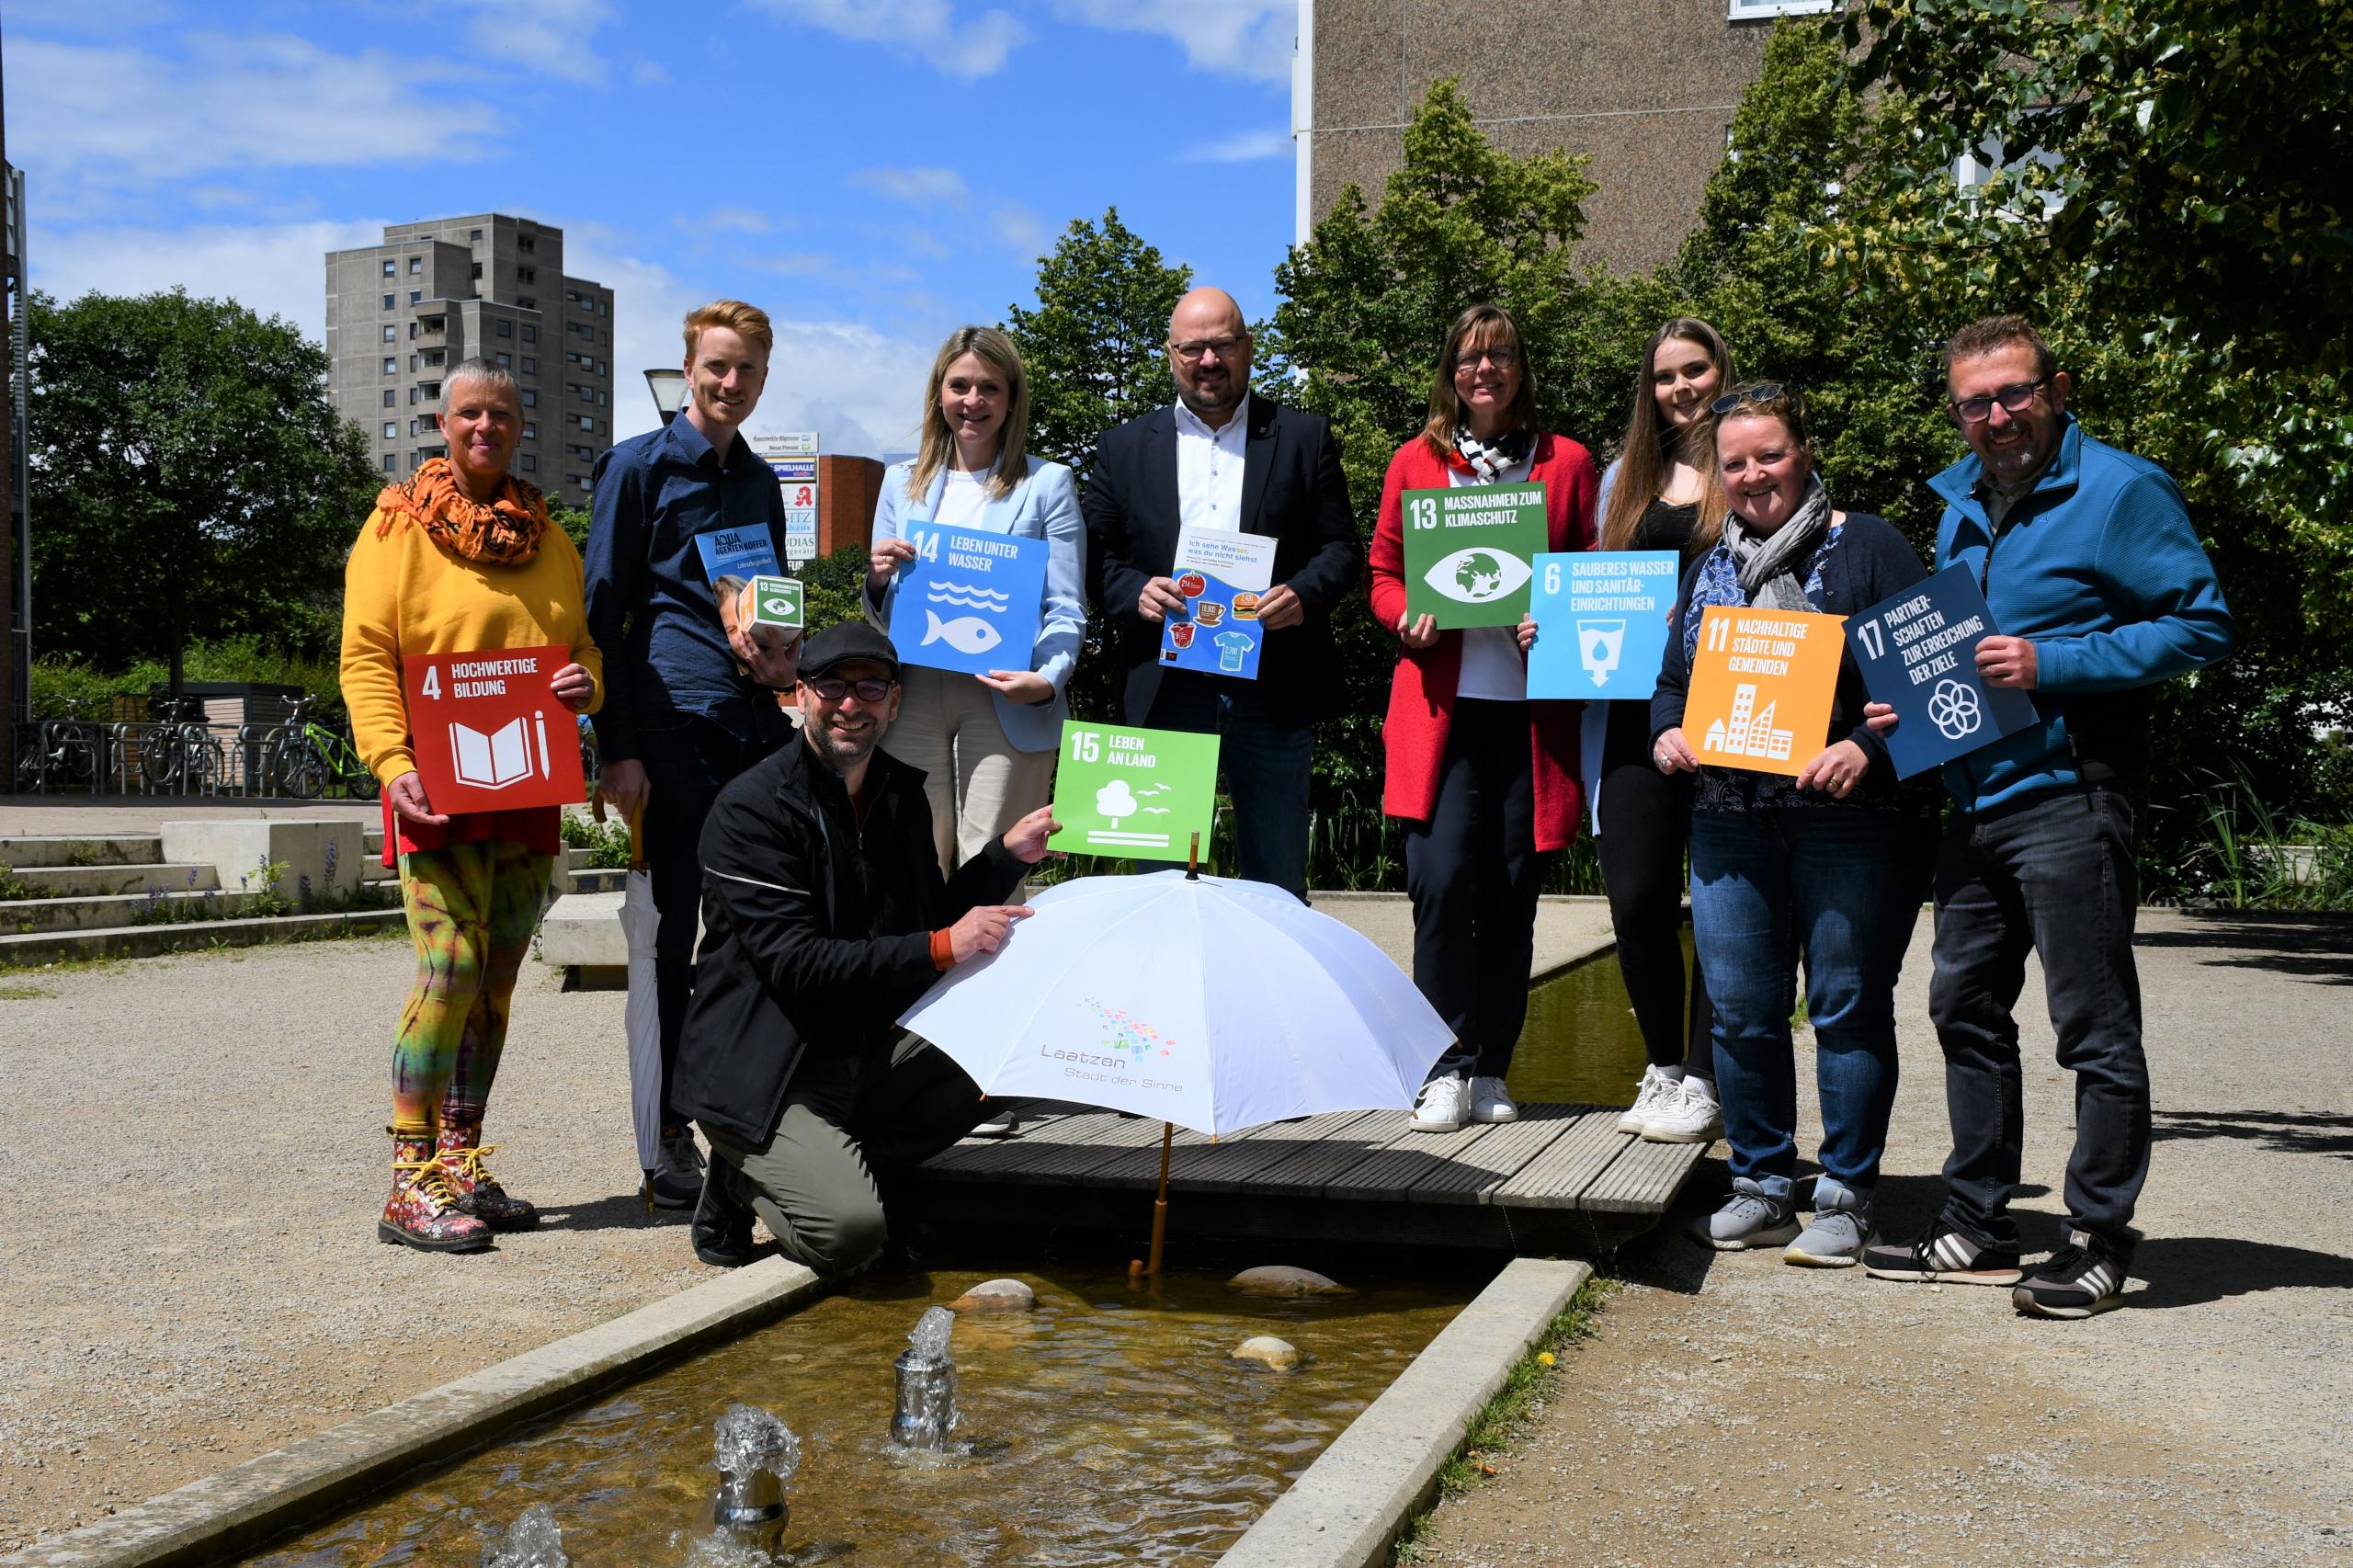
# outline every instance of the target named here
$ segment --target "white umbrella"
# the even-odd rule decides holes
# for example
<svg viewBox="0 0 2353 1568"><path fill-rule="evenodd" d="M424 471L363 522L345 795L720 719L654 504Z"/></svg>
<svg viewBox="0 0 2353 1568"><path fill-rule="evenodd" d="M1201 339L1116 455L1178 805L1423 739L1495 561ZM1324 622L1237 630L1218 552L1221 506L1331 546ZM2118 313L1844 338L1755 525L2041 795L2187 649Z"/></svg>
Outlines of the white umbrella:
<svg viewBox="0 0 2353 1568"><path fill-rule="evenodd" d="M631 820L631 849L619 916L624 934L627 952L627 994L624 1017L635 1137L642 1169L647 1173L646 1195L651 1205L651 1175L657 1164L661 1123L662 1062L655 963L656 934L660 920L643 857L642 816ZM597 802L597 817L602 821L602 796Z"/></svg>
<svg viewBox="0 0 2353 1568"><path fill-rule="evenodd" d="M1452 1033L1398 967L1367 937L1271 885L1169 870L1153 875L1082 878L1041 892L997 953L951 971L898 1021L955 1059L987 1094L1074 1100L1160 1119L1212 1135L1323 1111L1409 1108Z"/></svg>

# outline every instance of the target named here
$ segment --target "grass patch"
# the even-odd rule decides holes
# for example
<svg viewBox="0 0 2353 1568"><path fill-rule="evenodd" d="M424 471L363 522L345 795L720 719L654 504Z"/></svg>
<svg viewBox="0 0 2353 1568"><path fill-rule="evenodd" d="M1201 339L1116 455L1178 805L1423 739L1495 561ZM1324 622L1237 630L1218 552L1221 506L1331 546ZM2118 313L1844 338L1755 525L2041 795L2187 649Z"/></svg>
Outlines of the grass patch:
<svg viewBox="0 0 2353 1568"><path fill-rule="evenodd" d="M1560 1356L1597 1334L1593 1320L1620 1283L1597 1273L1589 1278L1537 1343L1508 1372L1504 1383L1472 1419L1461 1449L1438 1470L1438 1502L1413 1514L1406 1521L1394 1546L1394 1562L1408 1565L1419 1560L1423 1536L1438 1504L1464 1494L1495 1473L1491 1458L1513 1453L1538 1402L1549 1390L1556 1375Z"/></svg>
<svg viewBox="0 0 2353 1568"><path fill-rule="evenodd" d="M0 984L0 1000L28 1000L50 996L51 993L39 986L14 984Z"/></svg>

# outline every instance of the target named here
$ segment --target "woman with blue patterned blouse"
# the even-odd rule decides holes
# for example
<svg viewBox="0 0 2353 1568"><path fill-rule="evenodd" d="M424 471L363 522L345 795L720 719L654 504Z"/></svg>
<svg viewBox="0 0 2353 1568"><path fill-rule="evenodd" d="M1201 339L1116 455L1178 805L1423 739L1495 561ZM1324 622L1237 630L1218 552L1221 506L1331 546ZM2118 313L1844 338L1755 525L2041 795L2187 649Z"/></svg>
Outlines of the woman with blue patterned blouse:
<svg viewBox="0 0 2353 1568"><path fill-rule="evenodd" d="M1729 503L1722 537L1685 574L1652 711L1653 758L1663 772L1697 771L1689 854L1695 942L1713 1015L1712 1040L1733 1176L1733 1197L1693 1231L1722 1251L1787 1244L1786 1262L1818 1267L1851 1267L1870 1236L1870 1208L1898 1076L1893 994L1927 883L1930 797L1897 783L1883 742L1862 723L1865 692L1851 657L1843 658L1824 748L1794 778L1702 765L1680 727L1701 615L1711 605L1850 615L1919 582L1926 574L1914 550L1883 518L1833 508L1815 467L1800 397L1781 385L1750 383L1717 399L1709 482ZM1803 956L1824 1133L1811 1221L1802 1232L1796 1219L1796 1088L1791 1022L1799 957Z"/></svg>

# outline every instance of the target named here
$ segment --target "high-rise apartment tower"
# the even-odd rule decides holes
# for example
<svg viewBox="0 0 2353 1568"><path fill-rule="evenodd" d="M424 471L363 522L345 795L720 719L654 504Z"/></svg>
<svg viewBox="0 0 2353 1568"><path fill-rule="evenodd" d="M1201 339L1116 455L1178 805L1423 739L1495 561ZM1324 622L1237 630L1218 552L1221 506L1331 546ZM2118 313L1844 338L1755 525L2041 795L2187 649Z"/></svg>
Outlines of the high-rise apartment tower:
<svg viewBox="0 0 2353 1568"><path fill-rule="evenodd" d="M450 366L478 355L510 369L522 389L524 426L513 467L559 505L586 506L593 459L613 441L613 294L596 282L564 275L563 231L528 220L486 214L388 226L382 244L326 254L326 341L335 406L368 432L376 463L387 476L404 476L445 449L436 419L443 378Z"/></svg>

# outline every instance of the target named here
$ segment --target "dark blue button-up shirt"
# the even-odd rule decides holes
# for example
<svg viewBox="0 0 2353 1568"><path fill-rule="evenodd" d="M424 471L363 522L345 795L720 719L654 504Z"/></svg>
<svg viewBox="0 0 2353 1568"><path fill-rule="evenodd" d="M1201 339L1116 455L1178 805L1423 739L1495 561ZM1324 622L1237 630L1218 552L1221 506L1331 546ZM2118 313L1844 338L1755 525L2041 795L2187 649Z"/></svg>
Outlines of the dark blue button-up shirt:
<svg viewBox="0 0 2353 1568"><path fill-rule="evenodd" d="M593 637L607 653L605 703L595 721L604 760L638 759L650 741L640 733L675 726L692 717L708 718L741 739L776 740L785 729L774 695L749 681L728 643L695 537L713 529L765 524L774 551L783 550L785 519L781 491L772 471L738 435L724 460L683 413L665 427L620 443L598 457L593 473L592 527L585 559L585 612Z"/></svg>

